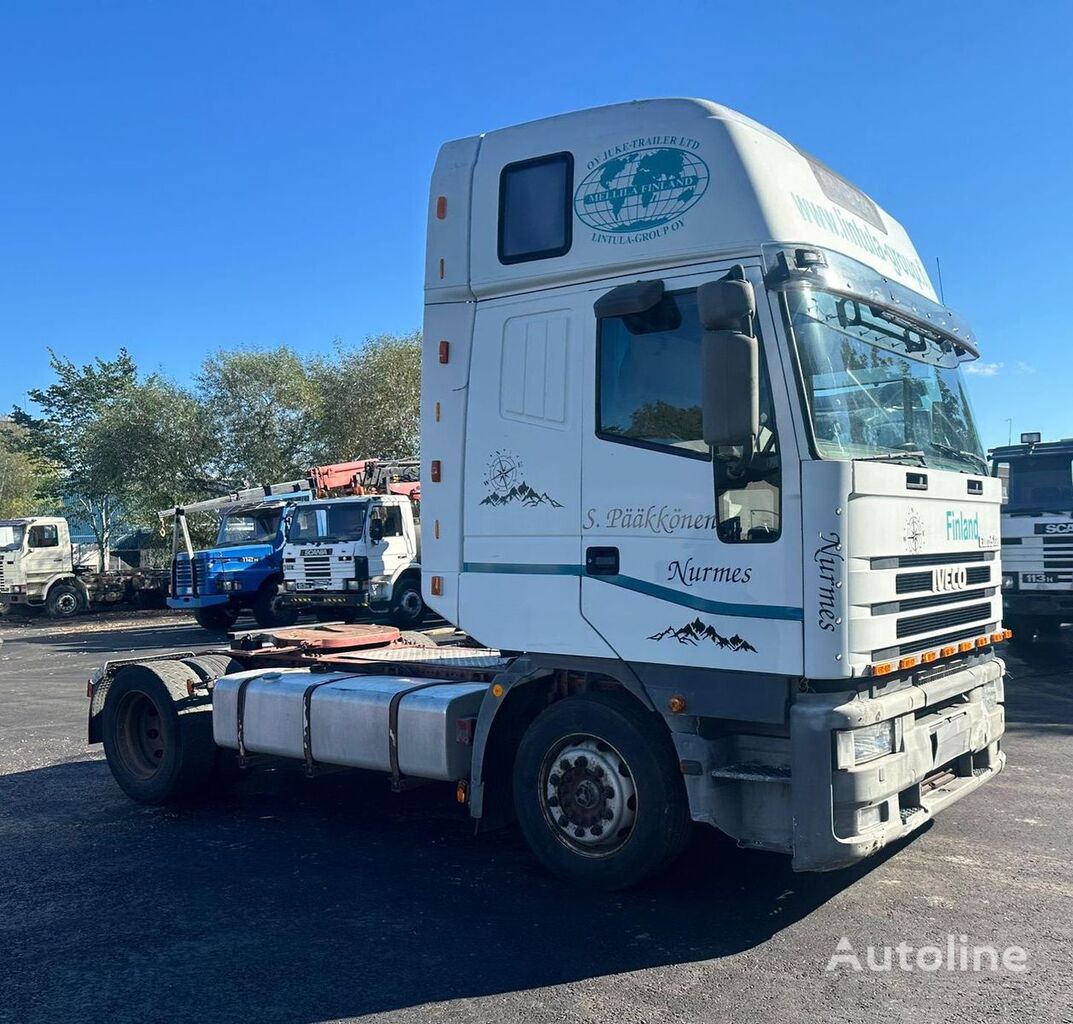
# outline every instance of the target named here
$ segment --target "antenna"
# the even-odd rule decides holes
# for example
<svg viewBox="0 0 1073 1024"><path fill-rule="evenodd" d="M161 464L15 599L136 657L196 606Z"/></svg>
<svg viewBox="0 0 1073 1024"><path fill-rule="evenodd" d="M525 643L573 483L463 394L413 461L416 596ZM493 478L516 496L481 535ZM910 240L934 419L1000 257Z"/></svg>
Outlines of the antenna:
<svg viewBox="0 0 1073 1024"><path fill-rule="evenodd" d="M938 282L939 288L940 300L945 306L945 301L943 284L940 260L937 255L935 259L937 270Z"/></svg>

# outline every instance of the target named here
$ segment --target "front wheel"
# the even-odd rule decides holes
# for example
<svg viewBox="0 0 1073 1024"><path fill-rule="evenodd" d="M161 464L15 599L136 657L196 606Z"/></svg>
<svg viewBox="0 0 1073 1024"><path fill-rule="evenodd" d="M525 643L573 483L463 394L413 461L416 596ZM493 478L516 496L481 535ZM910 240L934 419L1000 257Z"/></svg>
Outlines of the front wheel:
<svg viewBox="0 0 1073 1024"><path fill-rule="evenodd" d="M232 628L238 617L238 610L228 605L216 605L195 609L193 613L196 622L205 630L215 633L226 633Z"/></svg>
<svg viewBox="0 0 1073 1024"><path fill-rule="evenodd" d="M46 608L49 615L55 618L71 618L85 610L85 601L82 591L72 584L60 583L55 585L49 590L46 602Z"/></svg>
<svg viewBox="0 0 1073 1024"><path fill-rule="evenodd" d="M390 615L391 622L399 628L405 630L413 629L421 623L425 617L427 610L423 600L419 578L405 577L397 583L393 594Z"/></svg>
<svg viewBox="0 0 1073 1024"><path fill-rule="evenodd" d="M664 723L622 693L592 693L565 699L544 710L525 732L516 757L513 781L515 812L526 840L538 859L556 875L585 885L605 889L620 889L636 884L669 864L685 848L691 829L688 802L671 739Z"/></svg>
<svg viewBox="0 0 1073 1024"><path fill-rule="evenodd" d="M261 628L279 628L292 626L298 621L299 611L296 607L282 603L282 583L266 583L259 591L253 606L253 616Z"/></svg>

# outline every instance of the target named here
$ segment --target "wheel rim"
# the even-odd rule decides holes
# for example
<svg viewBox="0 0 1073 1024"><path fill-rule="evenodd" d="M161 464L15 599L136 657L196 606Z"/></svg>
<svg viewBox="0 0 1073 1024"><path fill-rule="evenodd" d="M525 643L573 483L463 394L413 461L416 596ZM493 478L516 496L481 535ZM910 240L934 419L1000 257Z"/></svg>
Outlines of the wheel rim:
<svg viewBox="0 0 1073 1024"><path fill-rule="evenodd" d="M77 598L73 593L67 592L63 592L57 596L54 603L57 613L63 615L70 615L76 613L78 606L78 602Z"/></svg>
<svg viewBox="0 0 1073 1024"><path fill-rule="evenodd" d="M161 717L158 708L152 699L140 691L132 691L124 695L117 710L117 728L116 737L120 756L126 768L137 777L144 780L151 778L158 771L166 752Z"/></svg>
<svg viewBox="0 0 1073 1024"><path fill-rule="evenodd" d="M632 836L637 815L637 797L633 774L624 758L612 745L597 736L576 733L561 740L552 747L544 759L538 781L538 796L548 826L560 841L574 852L590 857L606 857L620 850Z"/></svg>
<svg viewBox="0 0 1073 1024"><path fill-rule="evenodd" d="M423 601L420 593L412 589L407 589L401 595L399 601L399 608L402 614L408 619L412 620L420 617L423 606Z"/></svg>

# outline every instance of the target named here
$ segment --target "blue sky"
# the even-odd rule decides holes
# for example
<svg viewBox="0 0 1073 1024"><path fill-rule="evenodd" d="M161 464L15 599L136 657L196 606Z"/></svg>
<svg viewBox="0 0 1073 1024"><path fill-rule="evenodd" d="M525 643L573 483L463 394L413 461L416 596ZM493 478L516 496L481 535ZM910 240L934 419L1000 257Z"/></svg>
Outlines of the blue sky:
<svg viewBox="0 0 1073 1024"><path fill-rule="evenodd" d="M1045 437L1073 435L1073 401L1069 399L1070 336L1061 281L1073 225L1068 186L1073 169L1069 74L1073 58L1073 5L1062 3L635 3L322 3L0 2L0 411L24 400L26 388L49 382L46 345L79 361L127 346L142 367L187 380L207 353L219 347L288 343L308 352L420 325L423 224L429 172L441 141L574 108L647 96L700 95L732 106L772 127L855 182L905 224L930 272L940 256L946 300L972 322L985 352L971 383L985 444L1005 443L1009 417L1014 431L1040 429Z"/></svg>

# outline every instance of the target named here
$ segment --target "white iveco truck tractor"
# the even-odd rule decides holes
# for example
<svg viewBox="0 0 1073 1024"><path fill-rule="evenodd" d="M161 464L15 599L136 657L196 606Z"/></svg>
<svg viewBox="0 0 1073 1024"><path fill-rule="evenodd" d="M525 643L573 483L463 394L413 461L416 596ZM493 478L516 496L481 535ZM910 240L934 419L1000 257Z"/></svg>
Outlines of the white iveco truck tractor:
<svg viewBox="0 0 1073 1024"><path fill-rule="evenodd" d="M213 782L212 743L242 757L295 756L315 775L319 764L382 768L400 791L410 779L452 780L459 800L485 828L515 818L536 855L555 873L596 886L626 886L662 868L682 849L694 821L716 826L743 846L786 853L799 871L849 866L915 830L1001 771L1004 718L998 482L988 474L959 366L979 354L968 326L939 303L905 230L868 196L773 132L726 108L701 100L655 100L581 111L446 144L436 163L429 204L422 407L422 581L426 604L485 646L417 647L383 626L326 626L237 636L227 653L104 667L91 688L90 739L102 739L116 780L134 798L152 802Z"/></svg>
<svg viewBox="0 0 1073 1024"><path fill-rule="evenodd" d="M1005 614L1017 642L1028 644L1036 637L1054 637L1063 624L1073 623L1073 438L1043 443L1040 433L1022 433L1021 443L991 450L993 472L1001 479L1003 488L1001 535L1003 555L1002 585Z"/></svg>

